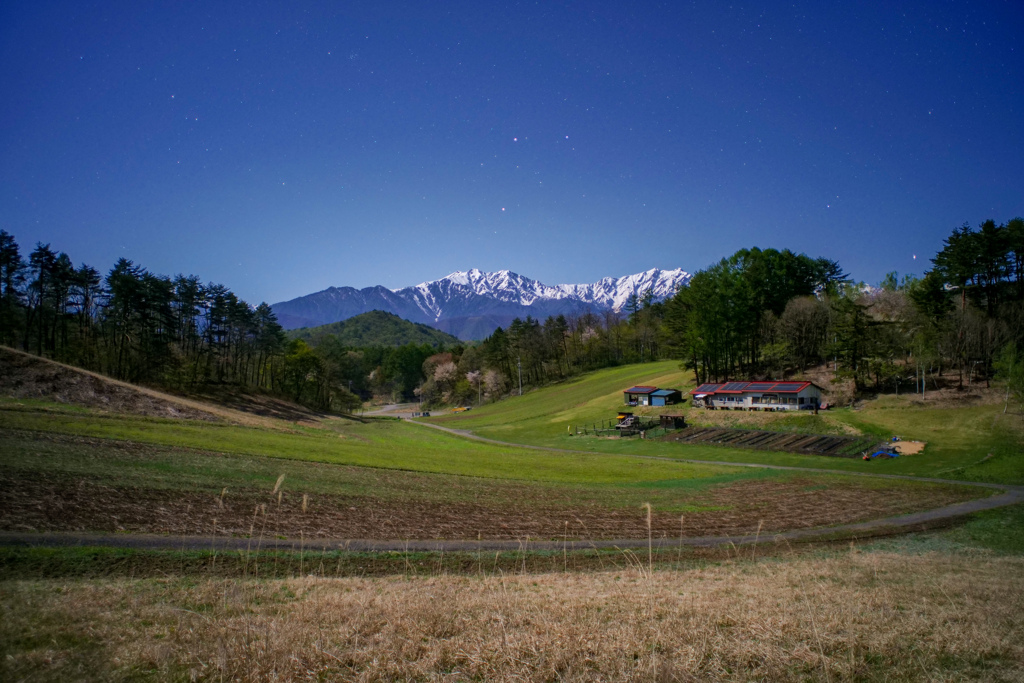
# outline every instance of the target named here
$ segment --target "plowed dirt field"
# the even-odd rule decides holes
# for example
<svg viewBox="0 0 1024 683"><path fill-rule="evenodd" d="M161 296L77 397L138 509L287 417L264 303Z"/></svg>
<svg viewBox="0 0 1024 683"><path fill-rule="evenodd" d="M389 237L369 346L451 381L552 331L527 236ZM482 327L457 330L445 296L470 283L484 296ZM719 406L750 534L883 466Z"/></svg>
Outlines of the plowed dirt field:
<svg viewBox="0 0 1024 683"><path fill-rule="evenodd" d="M302 494L283 491L281 498L256 490L229 491L222 499L217 493L109 486L84 479L4 474L0 478L0 531L94 531L142 533L256 535L285 538L334 538L393 540L410 539L486 539L639 538L648 535L643 510L594 504L574 505L558 494L541 489L528 491L516 504L500 505L323 495L309 496L304 512ZM761 526L763 533L850 523L938 507L983 495L981 490L938 486L889 487L877 488L856 482L827 485L801 478L785 480L751 480L722 485L705 491L681 493L680 502L698 510L684 515L654 511L651 528L656 536L678 537L682 531L687 537L749 533Z"/></svg>

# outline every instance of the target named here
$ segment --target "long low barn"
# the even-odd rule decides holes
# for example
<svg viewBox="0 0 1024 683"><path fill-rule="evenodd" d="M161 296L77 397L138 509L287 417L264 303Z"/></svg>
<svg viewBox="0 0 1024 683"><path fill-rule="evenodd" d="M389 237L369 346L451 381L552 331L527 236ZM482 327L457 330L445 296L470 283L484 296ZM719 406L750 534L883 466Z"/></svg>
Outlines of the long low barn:
<svg viewBox="0 0 1024 683"><path fill-rule="evenodd" d="M772 382L746 382L708 383L699 386L690 392L693 397L693 406L715 409L750 410L762 410L773 411L786 410L817 409L821 404L822 389L811 382Z"/></svg>

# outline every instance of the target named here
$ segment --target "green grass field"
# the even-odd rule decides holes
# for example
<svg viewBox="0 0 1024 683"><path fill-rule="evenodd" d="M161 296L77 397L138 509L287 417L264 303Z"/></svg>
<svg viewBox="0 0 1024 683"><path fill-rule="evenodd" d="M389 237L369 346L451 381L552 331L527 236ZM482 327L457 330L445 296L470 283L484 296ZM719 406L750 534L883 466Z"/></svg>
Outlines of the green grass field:
<svg viewBox="0 0 1024 683"><path fill-rule="evenodd" d="M138 501L167 500L166 491L179 491L197 505L209 505L225 487L239 500L260 502L283 473L288 494L326 494L335 506L348 496L371 506L376 500L397 514L417 514L412 507L424 504L436 516L458 504L487 509L488 519L517 518L531 510L572 510L589 519L602 519L602 510L639 510L642 503L651 503L659 515L702 513L701 525L716 524L706 513L718 512L756 527L760 519L782 527L812 518L827 526L844 518L830 517L827 495L820 500L821 508L793 514L783 502L760 497L759 491L788 486L798 497L809 491L859 491L877 502L888 496L877 491L897 490L911 497L878 507L876 511L918 509L951 494L960 499L988 494L981 490L956 490L923 484L763 469L689 463L603 452L556 452L485 443L392 419L352 420L331 417L313 426L276 421L265 427L111 414L53 403L0 400L0 470L12 505L21 489L59 503L62 492L85 482L100 495L126 496ZM84 528L116 529L114 518L81 501ZM162 528L153 515L128 515L146 530ZM616 385L620 378L597 375L598 386ZM32 522L53 530L55 521L35 515ZM501 414L498 408L517 405L512 401L480 411ZM754 489L729 489L745 482L757 485ZM18 509L29 515L32 505L20 501ZM608 442L607 446L625 448L635 443ZM201 528L204 523L187 521L188 528Z"/></svg>
<svg viewBox="0 0 1024 683"><path fill-rule="evenodd" d="M0 479L13 486L42 477L73 483L84 480L95 486L209 494L211 500L225 487L233 494L245 491L262 491L266 496L284 474L283 489L289 493L351 497L374 501L411 501L430 504L470 503L511 509L523 505L588 506L638 509L645 502L651 502L660 511L688 512L709 507L695 503L694 496L719 485L755 479L786 480L793 474L731 468L691 467L671 462L631 461L631 466L605 471L602 480L615 471L618 481L575 481L539 479L526 472L520 477L458 474L342 464L345 458L318 460L199 450L185 447L79 437L56 431L43 432L5 431L0 442ZM486 461L505 458L503 449L477 449L478 472L490 472ZM412 436L451 438L458 447L467 441L412 427ZM822 476L814 480L819 485L843 483L833 477ZM566 464L586 462L571 457L560 461ZM569 476L573 470L560 470L559 477ZM373 450L373 444L359 444L362 449ZM302 435L300 444L311 438ZM667 474L677 478L657 478Z"/></svg>
<svg viewBox="0 0 1024 683"><path fill-rule="evenodd" d="M734 470L720 467L599 455L554 453L480 443L394 420L372 420L365 424L341 419L327 421L324 427L293 427L289 430L238 426L228 424L104 414L80 410L42 409L36 405L24 406L8 401L0 405L0 429L48 432L241 455L251 455L344 465L517 480L596 484L707 478L736 475Z"/></svg>
<svg viewBox="0 0 1024 683"><path fill-rule="evenodd" d="M652 502L660 511L688 512L709 507L692 499L714 487L747 480L786 480L792 476L784 473L595 454L556 453L487 444L386 418L359 422L332 418L319 427L280 424L278 429L111 414L39 401L27 402L6 400L0 403L0 468L12 483L45 475L72 482L83 478L103 486L216 493L226 486L232 491L269 491L282 473L287 491L388 501L406 500L432 504L465 502L513 509L518 505L575 505L638 509L643 502ZM821 477L821 484L837 482Z"/></svg>
<svg viewBox="0 0 1024 683"><path fill-rule="evenodd" d="M829 434L841 432L845 425L883 440L893 435L929 443L923 454L888 460L865 461L713 446L689 445L648 440L570 436L571 425L589 424L612 418L623 407L622 390L636 383L692 389L692 374L680 371L676 363L667 361L602 370L558 385L542 388L461 414L434 416L429 421L502 441L606 453L633 453L686 459L752 463L864 472L873 472L1001 483L1024 484L1024 433L1019 415L1003 415L1001 403L947 408L916 406L911 397L885 397L868 403L861 410L837 409L820 414L772 415L766 429ZM699 422L708 413L690 408L686 405L659 409L630 409L637 413L683 412L691 422Z"/></svg>
<svg viewBox="0 0 1024 683"><path fill-rule="evenodd" d="M862 472L912 474L1007 482L1020 481L1017 434L992 405L959 409L926 409L893 399L871 402L861 411L835 411L825 415L765 415L779 430L859 431L880 437L893 432L930 442L923 455L873 462L644 440L569 436L567 426L609 418L621 408L621 389L636 382L686 388L686 378L674 363L662 362L606 370L457 415L437 416L430 421L499 440L501 444L483 442L390 418L361 421L335 417L299 424L270 419L256 425L124 415L42 401L0 400L0 465L8 491L30 490L59 504L62 489L85 481L103 496L119 490L134 501L166 500L166 491L177 490L197 505L208 505L223 487L237 492L239 501L264 497L283 473L289 493L325 494L337 506L347 497L379 502L401 520L424 513L414 507L422 504L433 513L429 534L445 534L444 515L463 504L492 521L534 510L589 510L590 519L605 519L598 510L634 509L649 501L661 516L662 533L667 532L665 515L694 514L706 530L718 528L712 513L748 526L764 519L781 529L812 519L825 527L848 519L871 500L876 518L888 511L920 509L931 501L987 495L988 491L912 482L687 462L683 460L746 462ZM116 529L113 517L78 499L86 528ZM61 526L20 501L19 513L50 530ZM159 529L163 521L143 515L135 528ZM807 491L824 490L810 507L798 508L794 499L809 500ZM517 443L560 448L569 452L521 448ZM346 522L336 522L332 533L344 532ZM690 411L689 420L708 416L701 411ZM551 535L549 516L538 522ZM644 412L679 411L674 407Z"/></svg>

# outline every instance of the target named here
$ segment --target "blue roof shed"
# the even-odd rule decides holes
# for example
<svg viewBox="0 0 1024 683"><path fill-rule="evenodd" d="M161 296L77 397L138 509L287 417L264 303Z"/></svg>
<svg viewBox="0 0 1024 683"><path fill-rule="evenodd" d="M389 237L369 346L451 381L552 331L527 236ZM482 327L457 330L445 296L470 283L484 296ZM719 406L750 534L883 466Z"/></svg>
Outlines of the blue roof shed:
<svg viewBox="0 0 1024 683"><path fill-rule="evenodd" d="M672 389L659 389L651 393L651 406L664 406L681 402L682 397L681 391Z"/></svg>

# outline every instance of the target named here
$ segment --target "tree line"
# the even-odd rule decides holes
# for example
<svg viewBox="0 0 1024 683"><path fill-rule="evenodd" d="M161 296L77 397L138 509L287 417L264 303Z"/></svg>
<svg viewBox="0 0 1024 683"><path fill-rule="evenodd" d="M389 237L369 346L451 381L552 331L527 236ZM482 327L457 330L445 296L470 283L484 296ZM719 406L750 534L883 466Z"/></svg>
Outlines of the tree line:
<svg viewBox="0 0 1024 683"><path fill-rule="evenodd" d="M68 255L40 242L25 258L12 234L0 229L0 343L128 381L195 393L220 384L287 395L315 407L329 408L348 398L332 376L329 367L298 344L289 342L268 303L251 306L222 284L205 284L195 275L168 277L155 274L125 258L120 258L105 276L86 264L76 267Z"/></svg>
<svg viewBox="0 0 1024 683"><path fill-rule="evenodd" d="M851 379L857 390L899 391L901 386L938 388L940 379L954 373L957 386L986 382L1001 373L1019 393L1024 377L1024 220L1016 218L1002 225L988 219L975 229L966 224L952 231L924 276L889 274L876 287L852 282L838 262L777 249L743 249L700 272L664 302L656 302L651 292L634 294L623 312L585 310L544 319L517 319L478 343L444 348L422 345L351 347L331 335L321 335L312 346L301 338L289 341L266 302L253 308L221 284L203 284L197 276L160 277L123 258L104 276L86 264L76 268L69 257L41 243L24 259L13 237L0 229L0 342L129 381L193 392L218 383L269 391L321 409L352 410L367 396L447 405L494 400L525 387L542 385L587 371L620 364L674 358L701 383L742 379L785 379L826 363L837 378Z"/></svg>
<svg viewBox="0 0 1024 683"><path fill-rule="evenodd" d="M773 249L743 249L694 275L688 284L662 303L653 302L650 293L634 296L623 315L607 312L514 321L507 329L499 328L480 344L474 363L462 363L462 373L498 373L493 385L518 389L520 378L526 386L548 383L582 371L623 363L676 357L699 383L746 379L785 379L826 363L837 378L851 380L856 390L893 391L940 386L940 379L954 373L958 387L989 381L998 373L1008 378L1024 376L1024 220L1016 218L1000 225L989 219L975 229L966 224L952 231L924 276L889 274L876 287L853 282L837 261ZM462 398L473 392L466 390L448 393Z"/></svg>
<svg viewBox="0 0 1024 683"><path fill-rule="evenodd" d="M836 262L771 250L742 250L694 276L689 285L666 302L664 320L670 336L672 353L694 372L697 382L752 378L782 378L816 365L830 363L837 377L852 379L857 390L898 391L900 387L939 387L938 379L953 371L959 388L980 381L988 384L997 371L1009 376L1024 348L1024 222L1017 218L1000 225L989 219L975 229L965 225L953 231L922 277L891 272L875 288L851 282Z"/></svg>

